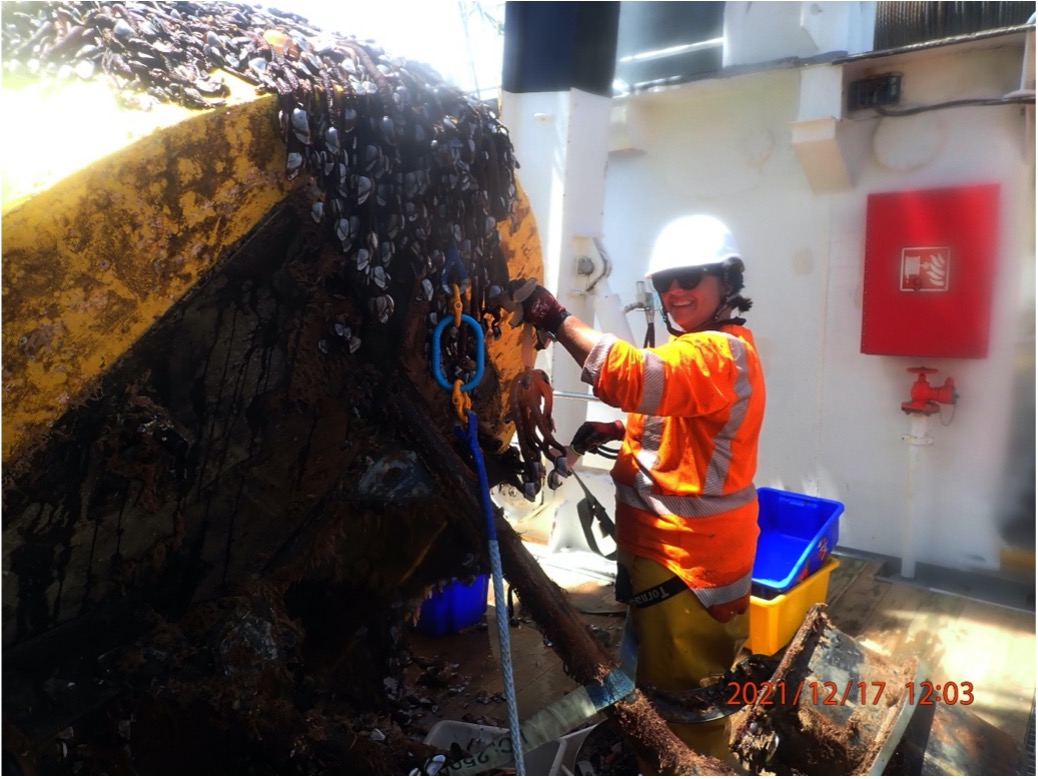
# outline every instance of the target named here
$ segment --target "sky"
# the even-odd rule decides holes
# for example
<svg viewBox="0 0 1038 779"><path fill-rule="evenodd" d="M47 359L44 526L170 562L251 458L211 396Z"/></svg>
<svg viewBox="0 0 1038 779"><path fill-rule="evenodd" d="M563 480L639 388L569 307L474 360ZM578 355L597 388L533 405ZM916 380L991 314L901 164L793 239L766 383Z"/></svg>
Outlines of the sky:
<svg viewBox="0 0 1038 779"><path fill-rule="evenodd" d="M350 0L334 3L323 0L279 0L256 4L300 14L315 25L331 32L363 39L371 39L390 55L420 61L432 66L450 83L464 90L485 92L484 97L495 96L501 83L503 37L486 16L503 23L504 0L426 0L420 3L413 0Z"/></svg>

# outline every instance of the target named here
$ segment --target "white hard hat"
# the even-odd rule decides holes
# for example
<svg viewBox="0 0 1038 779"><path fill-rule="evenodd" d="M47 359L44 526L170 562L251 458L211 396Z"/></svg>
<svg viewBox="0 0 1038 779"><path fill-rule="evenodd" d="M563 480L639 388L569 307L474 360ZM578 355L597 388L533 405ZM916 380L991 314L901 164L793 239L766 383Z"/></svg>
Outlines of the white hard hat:
<svg viewBox="0 0 1038 779"><path fill-rule="evenodd" d="M650 259L646 276L650 278L656 273L678 269L713 265L734 260L737 269L742 272L743 264L733 236L725 224L717 218L707 215L692 215L678 218L666 225L657 238Z"/></svg>

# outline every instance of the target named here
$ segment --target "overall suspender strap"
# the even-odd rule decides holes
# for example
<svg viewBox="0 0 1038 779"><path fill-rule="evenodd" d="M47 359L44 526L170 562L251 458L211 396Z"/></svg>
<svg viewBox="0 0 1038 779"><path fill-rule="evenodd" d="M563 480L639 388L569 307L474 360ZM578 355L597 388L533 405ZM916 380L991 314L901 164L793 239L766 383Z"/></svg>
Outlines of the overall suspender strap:
<svg viewBox="0 0 1038 779"><path fill-rule="evenodd" d="M676 575L660 584L638 593L632 593L629 575L623 566L618 566L618 570L615 585L615 596L617 601L638 608L644 608L666 600L689 589L687 584L680 577Z"/></svg>

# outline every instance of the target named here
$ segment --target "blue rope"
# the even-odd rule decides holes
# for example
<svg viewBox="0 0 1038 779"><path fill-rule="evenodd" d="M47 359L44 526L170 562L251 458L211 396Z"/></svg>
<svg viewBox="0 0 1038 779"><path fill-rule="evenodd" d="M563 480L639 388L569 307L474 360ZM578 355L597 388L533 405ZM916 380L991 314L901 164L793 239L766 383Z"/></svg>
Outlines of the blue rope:
<svg viewBox="0 0 1038 779"><path fill-rule="evenodd" d="M489 541L489 551L493 578L495 603L502 670L508 713L510 735L517 775L525 775L524 757L516 701L510 647L510 637L503 581L502 565L495 523L495 512L490 497L484 462L478 440L477 418L475 412L468 410L468 441L476 466L479 483L480 495Z"/></svg>

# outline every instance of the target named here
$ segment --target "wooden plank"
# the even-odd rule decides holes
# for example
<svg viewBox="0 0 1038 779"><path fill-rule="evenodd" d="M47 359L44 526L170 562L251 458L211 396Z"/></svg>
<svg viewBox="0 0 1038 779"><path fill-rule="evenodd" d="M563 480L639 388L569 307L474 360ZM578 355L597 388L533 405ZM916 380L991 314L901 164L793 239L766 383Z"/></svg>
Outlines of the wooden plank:
<svg viewBox="0 0 1038 779"><path fill-rule="evenodd" d="M940 665L948 642L943 639L940 631L955 624L964 601L951 596L908 585L891 583L889 589L877 605L859 638L883 650L893 657L917 657L925 666L925 671L933 673Z"/></svg>
<svg viewBox="0 0 1038 779"><path fill-rule="evenodd" d="M1016 774L1018 763L1018 744L1006 734L972 713L967 706L951 706L943 704L916 706L907 732L900 742L884 773L890 776L1003 776Z"/></svg>
<svg viewBox="0 0 1038 779"><path fill-rule="evenodd" d="M507 727L507 714L494 608L490 606L485 616L486 627L468 630L462 633L435 637L412 634L409 639L415 655L439 661L446 668L441 675L449 694L428 724L438 719L467 721ZM546 645L535 625L524 624L509 630L514 683L520 717L527 716L574 688L576 684L563 672L561 663L551 648Z"/></svg>
<svg viewBox="0 0 1038 779"><path fill-rule="evenodd" d="M865 570L869 565L867 561L863 559L834 553L835 558L840 562L839 566L831 573L827 593L827 602L831 604L839 600L843 594Z"/></svg>
<svg viewBox="0 0 1038 779"><path fill-rule="evenodd" d="M916 655L925 665L928 677L931 681L954 678L948 675L955 666L948 661L947 650L961 643L958 624L966 603L963 599L944 594L926 592L919 601L916 612L905 634L905 641L900 643L897 648Z"/></svg>
<svg viewBox="0 0 1038 779"><path fill-rule="evenodd" d="M971 711L993 725L1005 731L1019 743L1025 736L1028 716L1035 689L1035 659L1034 615L975 602L967 602L954 631L947 638L954 642L948 649L941 671L946 675L940 681L971 682L975 700L970 707Z"/></svg>
<svg viewBox="0 0 1038 779"><path fill-rule="evenodd" d="M896 583L877 582L872 579L880 564L862 566L851 582L837 582L831 593L829 614L838 627L858 639L865 646L882 651L895 658L917 657L925 664L925 679L946 689L949 682L953 682L961 702L954 704L965 718L958 721L993 727L1005 743L1023 744L1035 688L1035 633L1034 614L971 601L957 596ZM972 704L961 703L966 699L965 682L972 683ZM923 691L916 689L917 701Z"/></svg>
<svg viewBox="0 0 1038 779"><path fill-rule="evenodd" d="M899 657L911 621L924 600L925 592L900 585L875 581L869 587L859 587L860 579L846 595L852 598L854 612L849 616L852 623L857 623L857 633L850 633L864 645L892 657ZM851 604L840 603L841 607L846 608ZM845 629L837 622L838 628Z"/></svg>
<svg viewBox="0 0 1038 779"><path fill-rule="evenodd" d="M1024 738L1029 710L1035 687L1035 654L1034 615L897 583L875 583L883 586L871 586L865 581L865 569L829 609L835 624L868 646L898 658L916 657L924 664L926 679L936 685L972 683L974 700L969 710L990 724L1004 730L1019 744ZM856 634L844 628L841 623L859 627Z"/></svg>
<svg viewBox="0 0 1038 779"><path fill-rule="evenodd" d="M881 566L879 562L869 562L859 573L850 585L836 597L830 597L827 612L831 621L843 632L855 638L866 627L879 602L890 588L889 583L877 581L874 576Z"/></svg>

